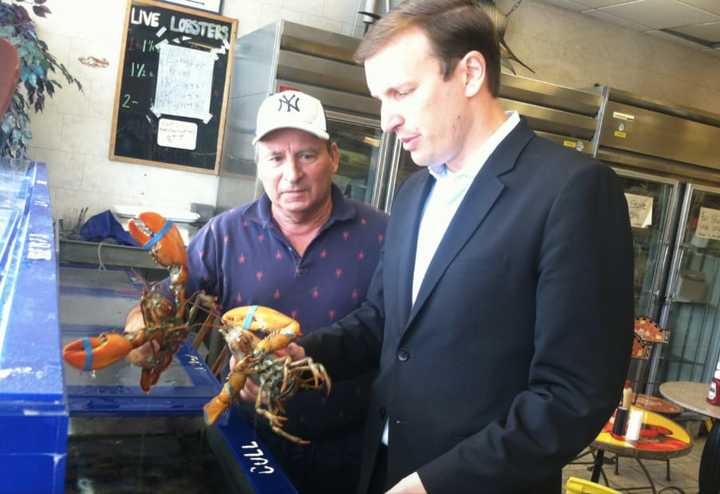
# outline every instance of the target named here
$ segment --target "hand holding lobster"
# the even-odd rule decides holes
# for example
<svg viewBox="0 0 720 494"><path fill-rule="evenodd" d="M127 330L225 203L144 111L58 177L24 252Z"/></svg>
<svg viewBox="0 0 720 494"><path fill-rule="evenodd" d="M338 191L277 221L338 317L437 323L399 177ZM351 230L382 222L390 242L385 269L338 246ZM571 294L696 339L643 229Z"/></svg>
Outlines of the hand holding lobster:
<svg viewBox="0 0 720 494"><path fill-rule="evenodd" d="M184 284L187 278L187 256L184 244L177 227L156 213L146 212L139 215L144 227L139 226L133 219L129 224L130 234L149 251L157 263L169 268L169 299L157 284L146 290L138 306L130 313L125 334L107 332L95 337L87 337L72 342L65 346L63 353L65 360L74 367L85 370L102 369L120 360L136 349L140 349L132 360L142 367L140 385L146 393L158 380L160 375L171 363L174 355L188 334L199 309L205 310L212 315L215 311L215 299L200 292L186 301ZM213 318L209 317L204 324L211 324Z"/></svg>
<svg viewBox="0 0 720 494"><path fill-rule="evenodd" d="M273 309L256 306L246 306L233 309L225 313L222 318L223 325L221 329L233 357L230 373L220 393L204 407L206 423L214 424L220 415L228 409L241 390L250 389L246 394L255 394L255 409L257 414L266 418L274 432L296 443L307 445L309 441L285 432L282 427L287 419L284 415L284 402L300 390L317 390L324 389L328 395L332 387L330 378L322 365L305 356L301 346L294 345L293 352L298 359L294 360L288 354L278 355L279 350L287 349L293 339L301 334L299 325L296 321ZM257 383L257 388L252 390L251 379Z"/></svg>
<svg viewBox="0 0 720 494"><path fill-rule="evenodd" d="M185 285L187 278L187 253L177 228L158 214L147 212L139 215L148 234L133 221L129 222L130 232L151 254L158 263L169 269L169 298L157 284L146 290L138 306L131 311L127 318L125 334L109 332L71 342L63 350L65 361L76 368L88 370L105 368L127 356L134 363L142 367L140 385L146 393L158 380L160 375L170 364L179 347L186 338L200 310L209 314L198 333L199 339L211 328L217 313L215 297L200 292L185 300ZM284 402L300 390L325 390L329 395L331 388L331 381L323 366L306 357L303 348L291 343L301 332L297 321L267 307L247 306L233 309L223 315L221 329L233 357L233 365L221 392L203 407L206 422L211 425L230 407L234 399L247 385L244 400L252 393L257 414L266 418L276 433L294 442L304 444L308 442L281 429L287 419L284 415ZM258 385L253 389L252 380Z"/></svg>

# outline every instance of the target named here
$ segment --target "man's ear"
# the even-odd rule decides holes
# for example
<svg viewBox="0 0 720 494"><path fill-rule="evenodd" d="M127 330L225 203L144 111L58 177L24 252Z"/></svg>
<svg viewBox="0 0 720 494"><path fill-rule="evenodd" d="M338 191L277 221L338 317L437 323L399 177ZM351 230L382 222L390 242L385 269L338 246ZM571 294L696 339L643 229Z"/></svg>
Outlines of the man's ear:
<svg viewBox="0 0 720 494"><path fill-rule="evenodd" d="M330 157L332 162L333 174L337 173L339 166L340 151L338 146L336 142L332 142L331 147Z"/></svg>
<svg viewBox="0 0 720 494"><path fill-rule="evenodd" d="M480 52L474 50L467 53L461 60L458 65L463 72L465 83L465 97L471 97L478 93L484 84L486 77L486 63L484 57Z"/></svg>

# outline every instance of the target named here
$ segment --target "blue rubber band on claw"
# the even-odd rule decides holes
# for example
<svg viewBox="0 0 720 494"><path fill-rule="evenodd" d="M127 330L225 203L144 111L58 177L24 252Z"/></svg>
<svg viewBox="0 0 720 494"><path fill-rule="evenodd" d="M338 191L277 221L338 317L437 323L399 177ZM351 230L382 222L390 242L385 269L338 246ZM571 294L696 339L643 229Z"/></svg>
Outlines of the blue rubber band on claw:
<svg viewBox="0 0 720 494"><path fill-rule="evenodd" d="M172 221L167 221L163 226L158 232L154 234L150 240L143 245L143 249L147 251L149 250L166 235L169 230L173 225Z"/></svg>
<svg viewBox="0 0 720 494"><path fill-rule="evenodd" d="M256 304L255 306L251 306L249 311L243 323L243 329L245 330L249 330L254 317L254 315L258 307Z"/></svg>
<svg viewBox="0 0 720 494"><path fill-rule="evenodd" d="M87 371L92 371L93 353L93 349L89 337L82 337L82 342L85 353L85 357L84 370Z"/></svg>

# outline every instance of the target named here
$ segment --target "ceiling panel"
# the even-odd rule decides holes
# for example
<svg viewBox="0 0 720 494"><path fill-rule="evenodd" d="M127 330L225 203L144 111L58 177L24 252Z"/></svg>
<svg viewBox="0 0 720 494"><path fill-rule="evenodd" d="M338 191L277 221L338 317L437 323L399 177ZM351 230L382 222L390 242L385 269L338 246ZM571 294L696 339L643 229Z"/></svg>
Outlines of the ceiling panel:
<svg viewBox="0 0 720 494"><path fill-rule="evenodd" d="M650 35L657 37L662 38L666 40L692 48L698 49L702 49L701 46L693 42L660 30L651 30L644 33Z"/></svg>
<svg viewBox="0 0 720 494"><path fill-rule="evenodd" d="M670 40L705 51L714 43L720 43L720 0L535 0L537 1L581 13L603 21ZM681 33L676 35L659 32L660 28ZM697 38L697 42L682 38L681 34ZM714 55L720 54L720 50L712 50Z"/></svg>
<svg viewBox="0 0 720 494"><path fill-rule="evenodd" d="M644 24L640 24L624 18L615 16L603 10L598 9L596 10L591 10L584 12L585 14L607 22L640 32L645 32L652 29Z"/></svg>
<svg viewBox="0 0 720 494"><path fill-rule="evenodd" d="M588 6L573 0L543 0L543 3L553 5L567 10L576 11L588 10Z"/></svg>
<svg viewBox="0 0 720 494"><path fill-rule="evenodd" d="M714 14L720 15L720 0L677 0L681 3L691 6L699 8Z"/></svg>
<svg viewBox="0 0 720 494"><path fill-rule="evenodd" d="M716 23L699 24L682 27L677 27L672 30L689 35L706 41L712 43L720 43L720 22L714 22Z"/></svg>
<svg viewBox="0 0 720 494"><path fill-rule="evenodd" d="M600 10L625 19L657 29L668 28L712 21L720 21L720 16L714 15L702 10L674 0L638 0L633 2L601 8Z"/></svg>
<svg viewBox="0 0 720 494"><path fill-rule="evenodd" d="M577 2L584 5L588 8L596 8L603 7L625 3L629 3L627 2L631 0L573 0Z"/></svg>

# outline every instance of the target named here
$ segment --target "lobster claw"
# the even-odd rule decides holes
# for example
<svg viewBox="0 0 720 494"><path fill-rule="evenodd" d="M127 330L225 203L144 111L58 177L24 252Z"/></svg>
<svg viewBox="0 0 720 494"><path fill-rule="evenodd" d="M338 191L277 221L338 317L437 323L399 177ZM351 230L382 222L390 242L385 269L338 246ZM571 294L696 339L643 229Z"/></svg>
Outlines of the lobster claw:
<svg viewBox="0 0 720 494"><path fill-rule="evenodd" d="M66 345L63 350L63 357L66 362L77 369L84 370L92 370L104 368L124 358L133 348L133 344L121 334L117 333L104 333L97 337L85 337L71 342Z"/></svg>
<svg viewBox="0 0 720 494"><path fill-rule="evenodd" d="M153 234L152 236L144 232L137 224L134 219L129 221L128 228L133 238L147 249L151 250L151 253L158 263L167 267L175 265L185 266L187 262L187 255L184 243L178 229L174 224L170 223L162 216L153 212L143 212L138 217Z"/></svg>

